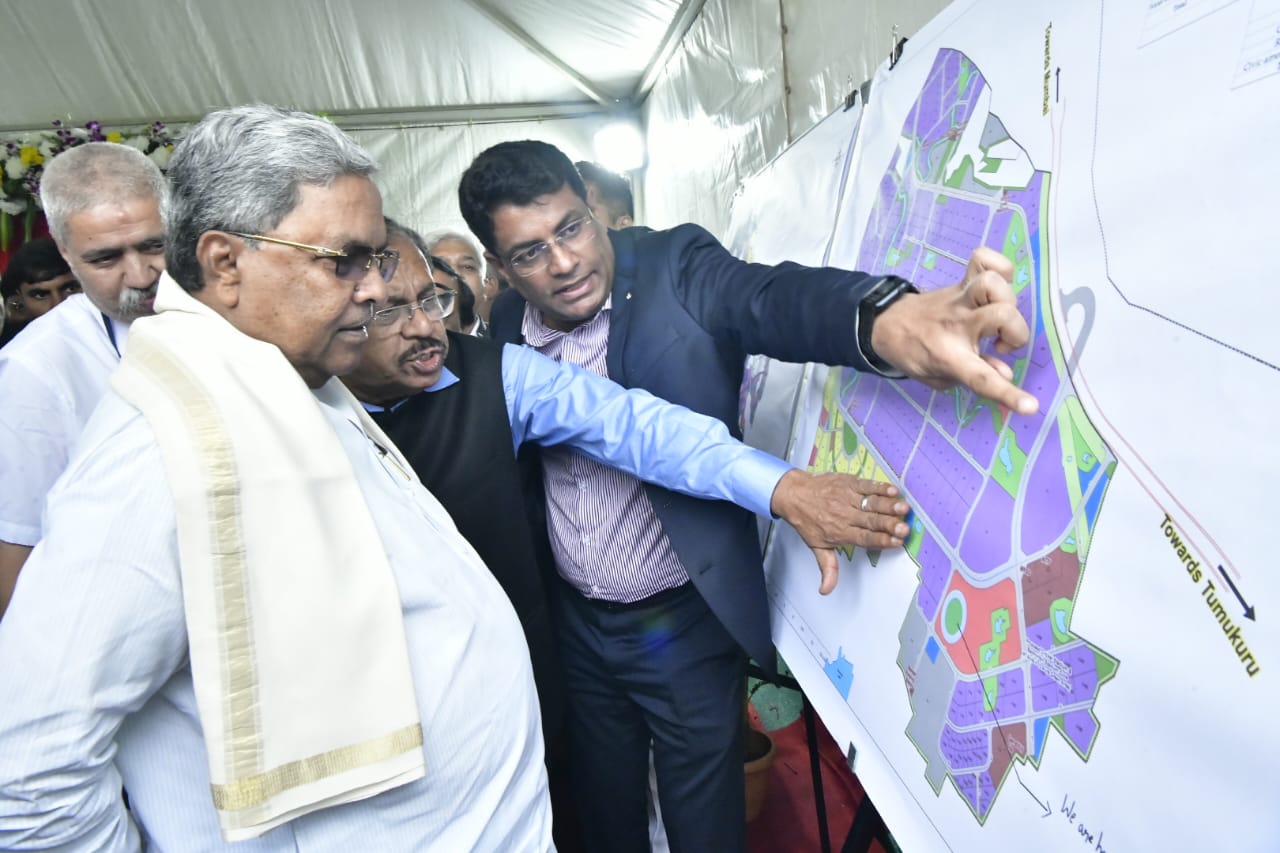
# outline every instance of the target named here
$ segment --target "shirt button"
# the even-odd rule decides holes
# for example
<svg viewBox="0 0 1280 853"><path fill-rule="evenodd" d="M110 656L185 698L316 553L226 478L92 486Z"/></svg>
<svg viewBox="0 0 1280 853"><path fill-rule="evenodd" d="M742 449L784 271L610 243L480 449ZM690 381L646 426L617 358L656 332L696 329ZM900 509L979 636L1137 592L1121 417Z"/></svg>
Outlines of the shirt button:
<svg viewBox="0 0 1280 853"><path fill-rule="evenodd" d="M577 485L579 491L584 493L587 491L587 487L585 483L580 481Z"/></svg>

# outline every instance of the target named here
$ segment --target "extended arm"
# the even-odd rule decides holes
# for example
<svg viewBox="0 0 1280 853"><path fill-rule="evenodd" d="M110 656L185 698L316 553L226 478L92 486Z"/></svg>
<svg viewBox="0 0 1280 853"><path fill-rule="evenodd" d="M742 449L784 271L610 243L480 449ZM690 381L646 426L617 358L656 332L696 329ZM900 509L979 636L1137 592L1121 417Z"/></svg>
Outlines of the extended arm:
<svg viewBox="0 0 1280 853"><path fill-rule="evenodd" d="M734 439L722 422L661 400L641 389L627 389L572 364L557 363L526 347L506 346L503 352L504 387L515 446L527 441L570 446L587 456L649 482L696 497L731 501L762 516L778 515L794 525L810 547L825 549L848 544L877 548L900 546L908 530L902 519L908 509L891 485L840 475L812 476Z"/></svg>
<svg viewBox="0 0 1280 853"><path fill-rule="evenodd" d="M732 256L710 234L692 225L673 230L672 250L666 261L683 305L709 333L735 341L746 353L761 353L789 361L847 365L863 371L872 369L856 341L855 322L861 298L880 280L862 273L810 268L788 263L775 266L748 264ZM994 338L997 353L1007 353L1026 345L1031 336L1027 321L1018 311L1011 283L1013 264L999 252L981 246L971 255L964 280L952 286L900 298L875 320L870 333L874 353L911 378L942 389L959 383L1024 415L1036 412L1038 401L1012 384L1012 370L998 358L980 354L981 341Z"/></svg>

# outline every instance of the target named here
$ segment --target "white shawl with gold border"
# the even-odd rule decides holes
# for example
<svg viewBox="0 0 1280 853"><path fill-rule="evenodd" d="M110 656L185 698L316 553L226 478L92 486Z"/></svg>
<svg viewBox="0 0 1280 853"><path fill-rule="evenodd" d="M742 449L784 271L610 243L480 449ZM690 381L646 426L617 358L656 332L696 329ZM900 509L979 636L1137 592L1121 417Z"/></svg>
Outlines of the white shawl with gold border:
<svg viewBox="0 0 1280 853"><path fill-rule="evenodd" d="M244 335L164 275L156 299L157 316L134 322L113 388L143 413L156 434L176 508L181 574L195 693L206 745L212 795L225 839L232 841L257 836L293 818L327 806L362 799L424 776L422 735L403 626L399 594L380 539L355 478L351 462L309 388L276 346ZM353 418L409 471L409 466L345 388Z"/></svg>

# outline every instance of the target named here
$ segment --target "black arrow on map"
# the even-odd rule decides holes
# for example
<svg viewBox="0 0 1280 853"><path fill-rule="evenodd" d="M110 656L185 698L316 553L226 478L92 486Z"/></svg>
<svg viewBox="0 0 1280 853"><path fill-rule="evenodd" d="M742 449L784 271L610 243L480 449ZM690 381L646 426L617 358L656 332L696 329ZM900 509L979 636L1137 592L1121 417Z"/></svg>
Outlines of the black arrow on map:
<svg viewBox="0 0 1280 853"><path fill-rule="evenodd" d="M1042 801L1022 780L1015 764L1013 769L1020 786L1031 796L1044 811L1042 818L1047 818L1053 813L1047 800Z"/></svg>
<svg viewBox="0 0 1280 853"><path fill-rule="evenodd" d="M1060 67L1055 69L1055 103L1060 99Z"/></svg>
<svg viewBox="0 0 1280 853"><path fill-rule="evenodd" d="M1252 621L1256 621L1255 612L1255 608L1247 603L1222 566L1218 565L1218 571L1233 593L1237 598L1244 609L1244 616Z"/></svg>

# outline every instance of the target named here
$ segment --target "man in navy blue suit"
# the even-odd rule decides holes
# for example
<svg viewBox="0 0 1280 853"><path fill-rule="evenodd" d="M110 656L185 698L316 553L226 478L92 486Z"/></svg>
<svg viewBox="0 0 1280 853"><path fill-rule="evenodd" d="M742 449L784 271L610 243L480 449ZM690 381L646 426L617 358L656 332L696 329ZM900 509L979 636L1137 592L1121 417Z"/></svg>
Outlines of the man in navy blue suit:
<svg viewBox="0 0 1280 853"><path fill-rule="evenodd" d="M940 388L960 383L1021 413L1035 412L1038 401L1014 386L1006 363L978 352L981 339L994 337L1000 354L1025 345L1030 331L1015 306L1007 258L982 248L970 258L965 283L921 294L906 280L838 270L747 264L731 256L706 230L687 224L664 232L637 228L611 232L593 218L581 178L566 155L544 142L501 143L480 154L461 178L459 197L462 214L512 288L492 308L492 334L498 341L519 342L721 420L737 435L738 388L747 354L761 353L789 361L841 364L891 377L909 376ZM645 797L648 747L652 737L661 806L673 851L732 851L745 849L741 722L745 652L769 669L774 660L757 533L751 515L727 503L695 499L636 481L565 450L543 454L548 527L561 581L555 594L556 620L568 685L571 772L584 836L591 851L647 850ZM819 553L824 594L836 583L835 554Z"/></svg>

